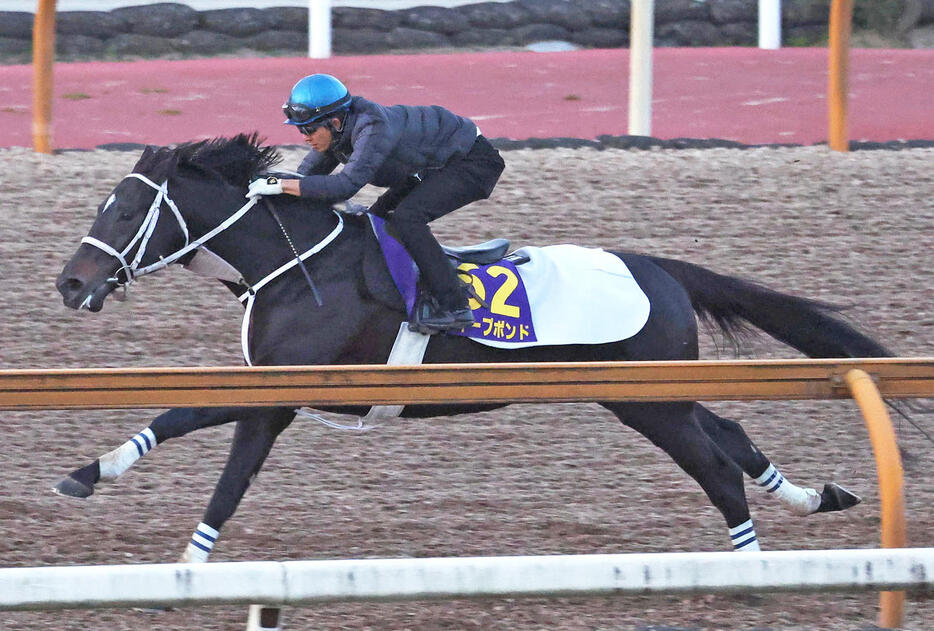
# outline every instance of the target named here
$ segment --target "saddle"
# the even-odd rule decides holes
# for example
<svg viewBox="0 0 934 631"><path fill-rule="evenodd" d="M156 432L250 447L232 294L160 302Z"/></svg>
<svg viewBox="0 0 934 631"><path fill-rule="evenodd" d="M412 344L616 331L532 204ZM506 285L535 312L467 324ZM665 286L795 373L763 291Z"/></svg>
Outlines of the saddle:
<svg viewBox="0 0 934 631"><path fill-rule="evenodd" d="M479 265L487 265L498 261L504 258L510 246L510 240L502 238L496 238L477 245L457 247L441 246L444 253L452 260L452 264L456 267L460 263L473 263Z"/></svg>

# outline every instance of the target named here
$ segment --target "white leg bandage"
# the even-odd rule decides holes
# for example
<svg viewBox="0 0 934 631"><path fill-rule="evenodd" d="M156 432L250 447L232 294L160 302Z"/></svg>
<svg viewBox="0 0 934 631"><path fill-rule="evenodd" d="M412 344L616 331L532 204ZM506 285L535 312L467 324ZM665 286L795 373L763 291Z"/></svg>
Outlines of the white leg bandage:
<svg viewBox="0 0 934 631"><path fill-rule="evenodd" d="M157 443L156 438L150 429L146 428L118 448L104 455L99 458L100 468L100 480L105 481L113 481L123 473L141 457L150 451Z"/></svg>
<svg viewBox="0 0 934 631"><path fill-rule="evenodd" d="M804 516L814 513L820 506L821 500L820 495L815 489L799 487L788 481L771 463L764 473L755 479L756 483L765 488L768 493L772 494L780 500L796 515Z"/></svg>
<svg viewBox="0 0 934 631"><path fill-rule="evenodd" d="M752 521L751 519L735 527L729 529L730 538L733 545L734 551L759 551L760 548Z"/></svg>

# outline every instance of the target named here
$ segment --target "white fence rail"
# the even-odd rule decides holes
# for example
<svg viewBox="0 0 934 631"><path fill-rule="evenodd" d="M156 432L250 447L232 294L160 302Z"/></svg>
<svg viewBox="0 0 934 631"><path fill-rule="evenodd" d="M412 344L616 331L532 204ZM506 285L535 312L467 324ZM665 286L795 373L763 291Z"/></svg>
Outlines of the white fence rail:
<svg viewBox="0 0 934 631"><path fill-rule="evenodd" d="M397 559L325 560L310 561L50 567L0 569L0 610L34 610L147 606L187 606L232 603L258 603L293 606L336 601L390 601L494 597L597 596L634 594L775 591L858 591L892 589L931 591L934 586L934 548L914 549L857 549L736 553L732 552Z"/></svg>

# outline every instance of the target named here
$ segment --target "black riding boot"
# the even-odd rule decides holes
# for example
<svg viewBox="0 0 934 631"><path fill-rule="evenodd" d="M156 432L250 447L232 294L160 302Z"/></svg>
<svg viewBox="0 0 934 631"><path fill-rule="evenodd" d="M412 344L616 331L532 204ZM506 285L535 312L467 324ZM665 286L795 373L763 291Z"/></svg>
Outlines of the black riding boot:
<svg viewBox="0 0 934 631"><path fill-rule="evenodd" d="M475 320L472 311L466 303L466 297L463 306L448 308L442 307L435 298L430 301L431 306L427 315L420 315L417 323L410 324L410 328L428 333L452 330L461 330L474 324Z"/></svg>
<svg viewBox="0 0 934 631"><path fill-rule="evenodd" d="M422 278L427 285L434 299L425 313L419 313L417 329L423 332L437 332L451 330L459 330L474 324L474 319L463 284L457 275L455 270L437 242L427 225L414 222L393 222L391 217L393 232L398 236L418 267Z"/></svg>

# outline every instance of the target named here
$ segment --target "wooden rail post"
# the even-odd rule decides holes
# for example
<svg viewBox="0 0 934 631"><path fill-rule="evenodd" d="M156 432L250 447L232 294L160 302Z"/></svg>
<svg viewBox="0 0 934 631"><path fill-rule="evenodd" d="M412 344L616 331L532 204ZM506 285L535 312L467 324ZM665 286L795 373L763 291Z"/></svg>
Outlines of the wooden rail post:
<svg viewBox="0 0 934 631"><path fill-rule="evenodd" d="M852 22L853 0L832 0L829 24L829 58L828 73L829 77L828 94L829 120L829 145L832 150L844 152L849 150L848 127L847 123L848 113L848 68L849 42Z"/></svg>
<svg viewBox="0 0 934 631"><path fill-rule="evenodd" d="M32 127L34 150L41 153L51 153L52 82L55 48L55 22L56 0L38 0L37 10L34 18L33 41L33 108Z"/></svg>
<svg viewBox="0 0 934 631"><path fill-rule="evenodd" d="M880 490L881 512L881 543L883 548L906 548L906 530L903 493L903 470L894 432L883 401L871 377L862 369L852 369L846 373L846 381L864 416L875 455ZM885 628L898 628L902 626L904 603L904 592L887 591L880 593L879 626Z"/></svg>

